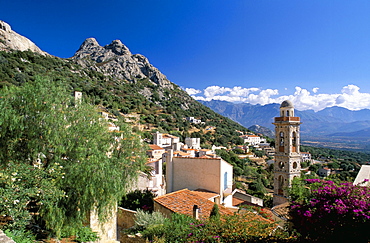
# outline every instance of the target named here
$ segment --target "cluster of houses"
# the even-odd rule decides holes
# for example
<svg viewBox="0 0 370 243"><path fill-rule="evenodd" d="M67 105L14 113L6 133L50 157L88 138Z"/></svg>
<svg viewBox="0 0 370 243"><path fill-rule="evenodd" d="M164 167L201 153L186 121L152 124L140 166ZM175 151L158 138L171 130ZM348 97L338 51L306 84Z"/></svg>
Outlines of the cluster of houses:
<svg viewBox="0 0 370 243"><path fill-rule="evenodd" d="M141 185L147 185L144 189L150 190L158 196L155 200L155 211L169 211L180 213L184 210L190 213L194 205L201 208L199 204L209 204L208 202L216 203L224 206L227 208L237 209L239 204L244 203L249 204L264 205L262 200L237 190L233 190L233 166L221 158L216 155L215 150L220 148L213 146L213 149L201 149L199 138L186 138L184 143L180 142L180 138L169 134L164 134L157 132L153 135L153 144L150 144L147 153L149 158L147 165L152 167L151 178L143 176L145 183L138 183ZM187 203L182 203L181 207L176 206L176 201ZM164 164L166 167L166 175L162 174ZM201 211L206 214L206 208ZM182 200L188 196L189 200ZM189 198L196 199L197 203ZM172 198L170 200L165 198Z"/></svg>

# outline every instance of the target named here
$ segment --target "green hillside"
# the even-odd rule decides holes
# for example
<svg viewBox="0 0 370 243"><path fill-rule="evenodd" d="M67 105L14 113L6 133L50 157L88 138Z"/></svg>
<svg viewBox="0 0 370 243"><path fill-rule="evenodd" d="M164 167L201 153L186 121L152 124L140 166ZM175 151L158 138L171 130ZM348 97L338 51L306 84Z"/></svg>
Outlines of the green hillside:
<svg viewBox="0 0 370 243"><path fill-rule="evenodd" d="M115 116L124 118L128 114L134 114L137 119L132 120L133 124L137 129L142 131L144 137L151 138L151 132L158 130L164 132L169 132L183 138L188 136L201 138L201 142L206 147L211 144L226 146L231 143L241 144L238 131L247 131L247 129L237 123L214 112L209 108L201 104L193 99L177 85L173 85L173 89L166 88L152 82L147 78L130 81L117 79L109 75L79 66L75 60L44 56L28 51L24 52L16 51L13 52L0 52L0 87L12 85L21 85L26 82L34 80L38 76L46 77L55 82L65 81L69 85L68 89L82 91L85 97L90 103L98 105ZM185 120L186 116L202 120L205 124L192 124ZM151 95L142 95L143 91Z"/></svg>

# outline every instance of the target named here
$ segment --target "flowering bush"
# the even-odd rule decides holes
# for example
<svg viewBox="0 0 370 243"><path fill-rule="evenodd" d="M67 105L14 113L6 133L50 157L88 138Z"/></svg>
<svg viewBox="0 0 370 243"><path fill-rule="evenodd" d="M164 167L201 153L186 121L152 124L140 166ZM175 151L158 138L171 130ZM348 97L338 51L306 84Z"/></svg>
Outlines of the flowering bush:
<svg viewBox="0 0 370 243"><path fill-rule="evenodd" d="M321 241L325 240L326 242L331 241L356 240L356 242L362 241L367 242L370 238L367 230L370 225L370 187L355 186L350 183L342 183L336 184L331 181L326 181L318 179L307 179L305 187L310 192L306 200L292 201L290 214L294 229L298 231L304 238Z"/></svg>

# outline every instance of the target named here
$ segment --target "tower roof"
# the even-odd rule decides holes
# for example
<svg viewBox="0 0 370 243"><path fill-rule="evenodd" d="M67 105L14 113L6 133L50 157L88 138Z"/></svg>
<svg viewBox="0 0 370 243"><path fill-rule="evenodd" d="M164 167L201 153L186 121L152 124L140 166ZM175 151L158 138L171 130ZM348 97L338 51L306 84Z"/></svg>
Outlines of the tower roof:
<svg viewBox="0 0 370 243"><path fill-rule="evenodd" d="M293 104L290 100L286 100L282 102L280 108L294 108Z"/></svg>

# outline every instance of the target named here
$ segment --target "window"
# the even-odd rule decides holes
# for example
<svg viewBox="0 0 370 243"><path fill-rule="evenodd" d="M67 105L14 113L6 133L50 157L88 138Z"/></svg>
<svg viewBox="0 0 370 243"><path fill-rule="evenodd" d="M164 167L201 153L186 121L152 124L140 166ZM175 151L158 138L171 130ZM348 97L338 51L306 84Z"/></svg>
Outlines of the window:
<svg viewBox="0 0 370 243"><path fill-rule="evenodd" d="M280 146L284 146L284 133L282 132L280 132Z"/></svg>
<svg viewBox="0 0 370 243"><path fill-rule="evenodd" d="M279 168L282 169L284 168L284 163L283 162L279 162Z"/></svg>
<svg viewBox="0 0 370 243"><path fill-rule="evenodd" d="M227 184L228 174L226 171L224 174L224 190L228 189L227 188Z"/></svg>
<svg viewBox="0 0 370 243"><path fill-rule="evenodd" d="M283 195L284 180L283 176L280 175L278 181L278 193L279 195Z"/></svg>
<svg viewBox="0 0 370 243"><path fill-rule="evenodd" d="M294 162L293 165L293 169L296 169L298 165L297 162Z"/></svg>

